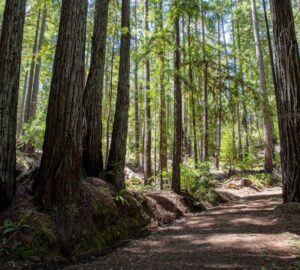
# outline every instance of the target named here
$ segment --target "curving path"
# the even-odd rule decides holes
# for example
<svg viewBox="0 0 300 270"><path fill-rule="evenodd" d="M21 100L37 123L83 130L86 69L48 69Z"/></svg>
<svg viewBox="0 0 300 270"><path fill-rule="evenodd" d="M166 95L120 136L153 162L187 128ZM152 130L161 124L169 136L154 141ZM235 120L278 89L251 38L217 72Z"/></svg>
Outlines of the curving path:
<svg viewBox="0 0 300 270"><path fill-rule="evenodd" d="M85 264L70 266L64 270L107 270L111 269L134 270L167 270L222 269L255 269L259 270L280 269L284 270L293 269L300 269L299 235L287 232L281 225L274 214L274 209L281 203L279 187L257 195L240 198L233 202L216 208L207 213L186 216L186 220L169 227L163 228L146 238L133 241L129 246L121 248L92 262Z"/></svg>

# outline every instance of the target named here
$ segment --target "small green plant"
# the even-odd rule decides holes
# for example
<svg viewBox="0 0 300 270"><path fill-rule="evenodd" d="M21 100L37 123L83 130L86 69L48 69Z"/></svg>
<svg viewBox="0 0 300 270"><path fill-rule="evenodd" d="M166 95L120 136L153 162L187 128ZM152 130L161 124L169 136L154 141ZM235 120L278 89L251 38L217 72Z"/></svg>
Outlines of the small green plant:
<svg viewBox="0 0 300 270"><path fill-rule="evenodd" d="M31 228L29 225L25 224L16 224L9 220L5 220L3 225L1 228L1 237L0 252L0 256L3 257L8 256L9 254L14 252L17 247L21 245L21 241L14 240L18 232Z"/></svg>
<svg viewBox="0 0 300 270"><path fill-rule="evenodd" d="M208 162L204 162L197 164L196 168L194 164L182 165L181 170L181 174L182 188L197 198L213 203L216 199L215 196L213 180L210 170L211 164Z"/></svg>
<svg viewBox="0 0 300 270"><path fill-rule="evenodd" d="M28 229L30 229L30 226L26 224L16 224L9 220L5 220L3 225L1 228L1 237L0 252L0 256L8 256L9 254L14 252L17 247L21 245L21 242L14 239L18 232Z"/></svg>
<svg viewBox="0 0 300 270"><path fill-rule="evenodd" d="M124 206L129 206L128 194L126 189L123 189L119 191L114 198L115 201L120 203Z"/></svg>

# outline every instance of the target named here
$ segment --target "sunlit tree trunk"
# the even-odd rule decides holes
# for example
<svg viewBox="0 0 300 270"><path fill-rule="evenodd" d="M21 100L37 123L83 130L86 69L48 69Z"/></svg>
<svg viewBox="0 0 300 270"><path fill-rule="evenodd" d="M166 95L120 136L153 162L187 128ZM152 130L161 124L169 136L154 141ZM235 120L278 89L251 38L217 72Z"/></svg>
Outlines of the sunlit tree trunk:
<svg viewBox="0 0 300 270"><path fill-rule="evenodd" d="M28 71L26 70L24 78L23 93L22 92L21 104L19 117L18 121L17 134L20 135L22 131L24 118L24 111L26 95L28 80Z"/></svg>
<svg viewBox="0 0 300 270"><path fill-rule="evenodd" d="M40 82L40 71L42 63L41 59L41 55L38 55L37 60L37 62L35 66L35 72L33 84L31 101L30 108L30 119L34 119L36 115L37 105L37 100ZM44 38L46 23L47 13L47 9L46 4L45 4L43 12L41 27L40 32L38 47L38 52L40 52L42 48L44 42Z"/></svg>
<svg viewBox="0 0 300 270"><path fill-rule="evenodd" d="M34 73L35 67L36 55L37 51L39 34L40 24L40 9L38 12L38 18L37 20L35 33L33 46L32 51L31 62L29 76L28 84L28 88L26 93L26 97L24 113L24 123L27 123L30 119L30 110L32 95L32 91L34 80Z"/></svg>
<svg viewBox="0 0 300 270"><path fill-rule="evenodd" d="M244 157L248 157L247 156L249 152L249 136L248 117L248 112L245 99L245 89L243 63L242 64L241 50L240 31L239 24L237 24L237 37L238 55L239 69L239 73L238 77L240 81L241 87L242 107L242 112L243 110L242 117L242 122L244 133L244 151L245 149Z"/></svg>
<svg viewBox="0 0 300 270"><path fill-rule="evenodd" d="M192 65L193 63L192 64L191 39L191 20L189 16L188 27L188 41L189 61L189 83L191 91L192 114L192 118L193 138L194 158L195 166L197 166L198 160L197 138L196 122L195 109L195 92L194 94L195 89L194 82Z"/></svg>
<svg viewBox="0 0 300 270"><path fill-rule="evenodd" d="M256 53L258 69L260 82L260 87L262 98L262 104L261 106L263 114L264 128L264 137L265 157L265 161L264 168L267 173L271 173L273 170L273 149L272 134L271 115L269 102L268 97L268 93L265 76L264 65L262 50L259 29L257 15L256 4L256 0L251 0L252 8L252 15L253 29L256 47Z"/></svg>
<svg viewBox="0 0 300 270"><path fill-rule="evenodd" d="M17 116L17 108L19 84L21 57L26 2L25 0L7 0L5 6L3 21L1 32L0 49L0 210L8 206L12 201L15 189L15 176L16 154L16 138Z"/></svg>

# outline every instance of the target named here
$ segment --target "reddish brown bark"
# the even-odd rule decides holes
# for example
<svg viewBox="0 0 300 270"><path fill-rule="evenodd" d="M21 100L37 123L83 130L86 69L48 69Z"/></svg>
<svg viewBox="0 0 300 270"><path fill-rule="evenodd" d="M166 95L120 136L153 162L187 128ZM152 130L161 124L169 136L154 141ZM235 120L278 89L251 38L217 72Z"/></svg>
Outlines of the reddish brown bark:
<svg viewBox="0 0 300 270"><path fill-rule="evenodd" d="M86 128L83 141L83 162L87 175L96 177L103 169L102 138L102 100L103 90L104 68L105 64L106 42L107 32L108 14L109 0L97 0L95 4L94 27L92 46L92 51L90 68L85 89L83 103L86 124Z"/></svg>

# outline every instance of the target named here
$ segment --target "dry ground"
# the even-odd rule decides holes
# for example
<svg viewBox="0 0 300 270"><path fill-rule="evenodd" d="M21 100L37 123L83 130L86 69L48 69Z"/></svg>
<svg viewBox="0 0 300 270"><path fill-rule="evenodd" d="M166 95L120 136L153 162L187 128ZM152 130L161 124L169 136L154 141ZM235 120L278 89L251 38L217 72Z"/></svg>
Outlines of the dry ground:
<svg viewBox="0 0 300 270"><path fill-rule="evenodd" d="M293 269L300 269L300 226L299 217L295 220L291 231L285 221L290 219L281 214L281 207L280 188L273 188L261 193L251 194L236 190L235 195L240 197L234 201L201 214L185 216L186 218L169 227L162 228L148 237L132 241L130 245L118 249L107 255L85 264L80 264L63 268L67 270L106 270L110 269L135 270L152 270L215 269L255 269L259 270L280 269L284 270ZM293 212L293 217L298 210Z"/></svg>

